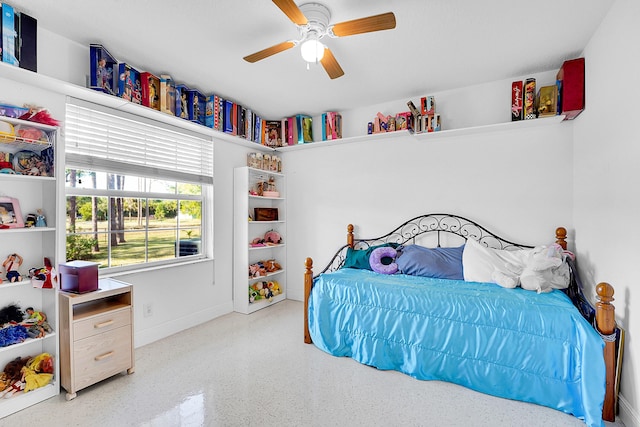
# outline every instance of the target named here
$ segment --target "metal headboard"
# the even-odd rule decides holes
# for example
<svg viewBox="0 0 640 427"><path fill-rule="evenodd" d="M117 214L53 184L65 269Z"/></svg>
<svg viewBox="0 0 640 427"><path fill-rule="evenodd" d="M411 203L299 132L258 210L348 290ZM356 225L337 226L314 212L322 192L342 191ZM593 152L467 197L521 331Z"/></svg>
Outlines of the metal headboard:
<svg viewBox="0 0 640 427"><path fill-rule="evenodd" d="M353 238L353 249L360 250L386 243L394 243L398 244L415 243L418 237L430 233L435 234L437 247L442 242L444 233L456 235L466 240L471 238L488 247L506 250L514 250L522 248L532 248L533 246L515 243L500 237L475 222L461 216L450 214L435 213L418 216L407 221L389 233L376 238L360 239ZM320 273L339 270L343 265L350 244L346 244L337 251L327 266Z"/></svg>

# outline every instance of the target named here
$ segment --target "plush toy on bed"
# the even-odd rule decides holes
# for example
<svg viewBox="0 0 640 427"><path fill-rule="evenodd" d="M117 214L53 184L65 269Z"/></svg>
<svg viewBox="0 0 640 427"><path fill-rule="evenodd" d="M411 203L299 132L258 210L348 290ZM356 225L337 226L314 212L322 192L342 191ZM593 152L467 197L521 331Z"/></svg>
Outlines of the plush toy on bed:
<svg viewBox="0 0 640 427"><path fill-rule="evenodd" d="M382 274L394 274L398 272L398 266L394 259L397 257L397 251L392 247L386 246L376 248L372 251L369 260L370 265L373 271Z"/></svg>
<svg viewBox="0 0 640 427"><path fill-rule="evenodd" d="M552 291L554 289L563 289L567 288L570 282L570 272L568 264L565 261L568 255L558 244L554 244L547 246L540 246L533 248L526 258L525 265L520 275L520 286L524 289L535 291L539 293Z"/></svg>

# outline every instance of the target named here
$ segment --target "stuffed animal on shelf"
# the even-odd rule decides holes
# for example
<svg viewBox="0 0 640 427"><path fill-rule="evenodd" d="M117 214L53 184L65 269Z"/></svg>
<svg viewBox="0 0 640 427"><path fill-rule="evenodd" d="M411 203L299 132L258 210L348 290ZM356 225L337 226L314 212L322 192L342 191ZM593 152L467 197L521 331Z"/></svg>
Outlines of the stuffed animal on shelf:
<svg viewBox="0 0 640 427"><path fill-rule="evenodd" d="M261 260L260 262L249 265L249 278L254 278L264 276L267 274L263 264Z"/></svg>
<svg viewBox="0 0 640 427"><path fill-rule="evenodd" d="M269 260L263 261L264 266L267 272L274 272L280 270L281 268L280 264L278 263L273 259Z"/></svg>
<svg viewBox="0 0 640 427"><path fill-rule="evenodd" d="M253 278L265 276L270 273L280 270L281 268L280 264L273 259L269 260L261 260L256 263L249 265L249 278Z"/></svg>
<svg viewBox="0 0 640 427"><path fill-rule="evenodd" d="M251 303L265 299L271 301L275 296L280 295L282 291L277 281L260 281L256 282L249 286L249 302Z"/></svg>
<svg viewBox="0 0 640 427"><path fill-rule="evenodd" d="M267 285L268 287L271 291L274 297L282 293L282 291L278 282L276 281L269 281Z"/></svg>
<svg viewBox="0 0 640 427"><path fill-rule="evenodd" d="M257 237L250 242L250 246L252 247L271 246L281 244L282 240L281 235L277 231L273 230L268 230L263 237Z"/></svg>
<svg viewBox="0 0 640 427"><path fill-rule="evenodd" d="M265 233L264 237L264 241L267 245L271 244L273 245L280 244L282 241L281 235L276 231L274 230L270 230Z"/></svg>

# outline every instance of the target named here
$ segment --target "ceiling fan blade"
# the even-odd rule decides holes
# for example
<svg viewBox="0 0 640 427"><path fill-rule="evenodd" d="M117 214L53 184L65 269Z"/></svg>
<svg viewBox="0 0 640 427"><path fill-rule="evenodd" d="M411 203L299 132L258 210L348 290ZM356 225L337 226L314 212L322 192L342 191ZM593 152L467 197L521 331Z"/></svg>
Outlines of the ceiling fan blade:
<svg viewBox="0 0 640 427"><path fill-rule="evenodd" d="M253 63L263 59L291 48L295 46L295 42L287 41L275 45L252 54L244 57L243 59L248 62Z"/></svg>
<svg viewBox="0 0 640 427"><path fill-rule="evenodd" d="M335 36L340 37L377 31L396 28L396 24L395 15L391 12L343 22L333 25L332 31Z"/></svg>
<svg viewBox="0 0 640 427"><path fill-rule="evenodd" d="M323 57L320 61L323 67L328 74L331 79L335 79L345 74L341 67L338 63L335 57L329 48L325 48Z"/></svg>
<svg viewBox="0 0 640 427"><path fill-rule="evenodd" d="M300 26L305 25L309 22L302 12L294 2L293 0L273 0L277 7L280 8L283 13L288 16L291 21L295 24Z"/></svg>

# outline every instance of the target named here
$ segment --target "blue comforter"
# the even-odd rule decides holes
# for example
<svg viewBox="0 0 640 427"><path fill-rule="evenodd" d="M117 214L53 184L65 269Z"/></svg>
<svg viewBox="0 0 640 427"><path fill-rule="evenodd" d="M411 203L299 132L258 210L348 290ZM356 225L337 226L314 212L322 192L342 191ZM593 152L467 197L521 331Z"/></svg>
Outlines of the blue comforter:
<svg viewBox="0 0 640 427"><path fill-rule="evenodd" d="M602 426L601 412L605 393L605 366L603 356L604 341L574 307L568 297L560 291L540 294L520 289L506 289L493 284L428 278L404 275L383 275L368 271L347 268L321 275L315 279L309 302L309 330L315 346L333 355L351 357L359 362L385 370L396 370L421 380L443 380L496 396L544 405L575 415L590 426Z"/></svg>

